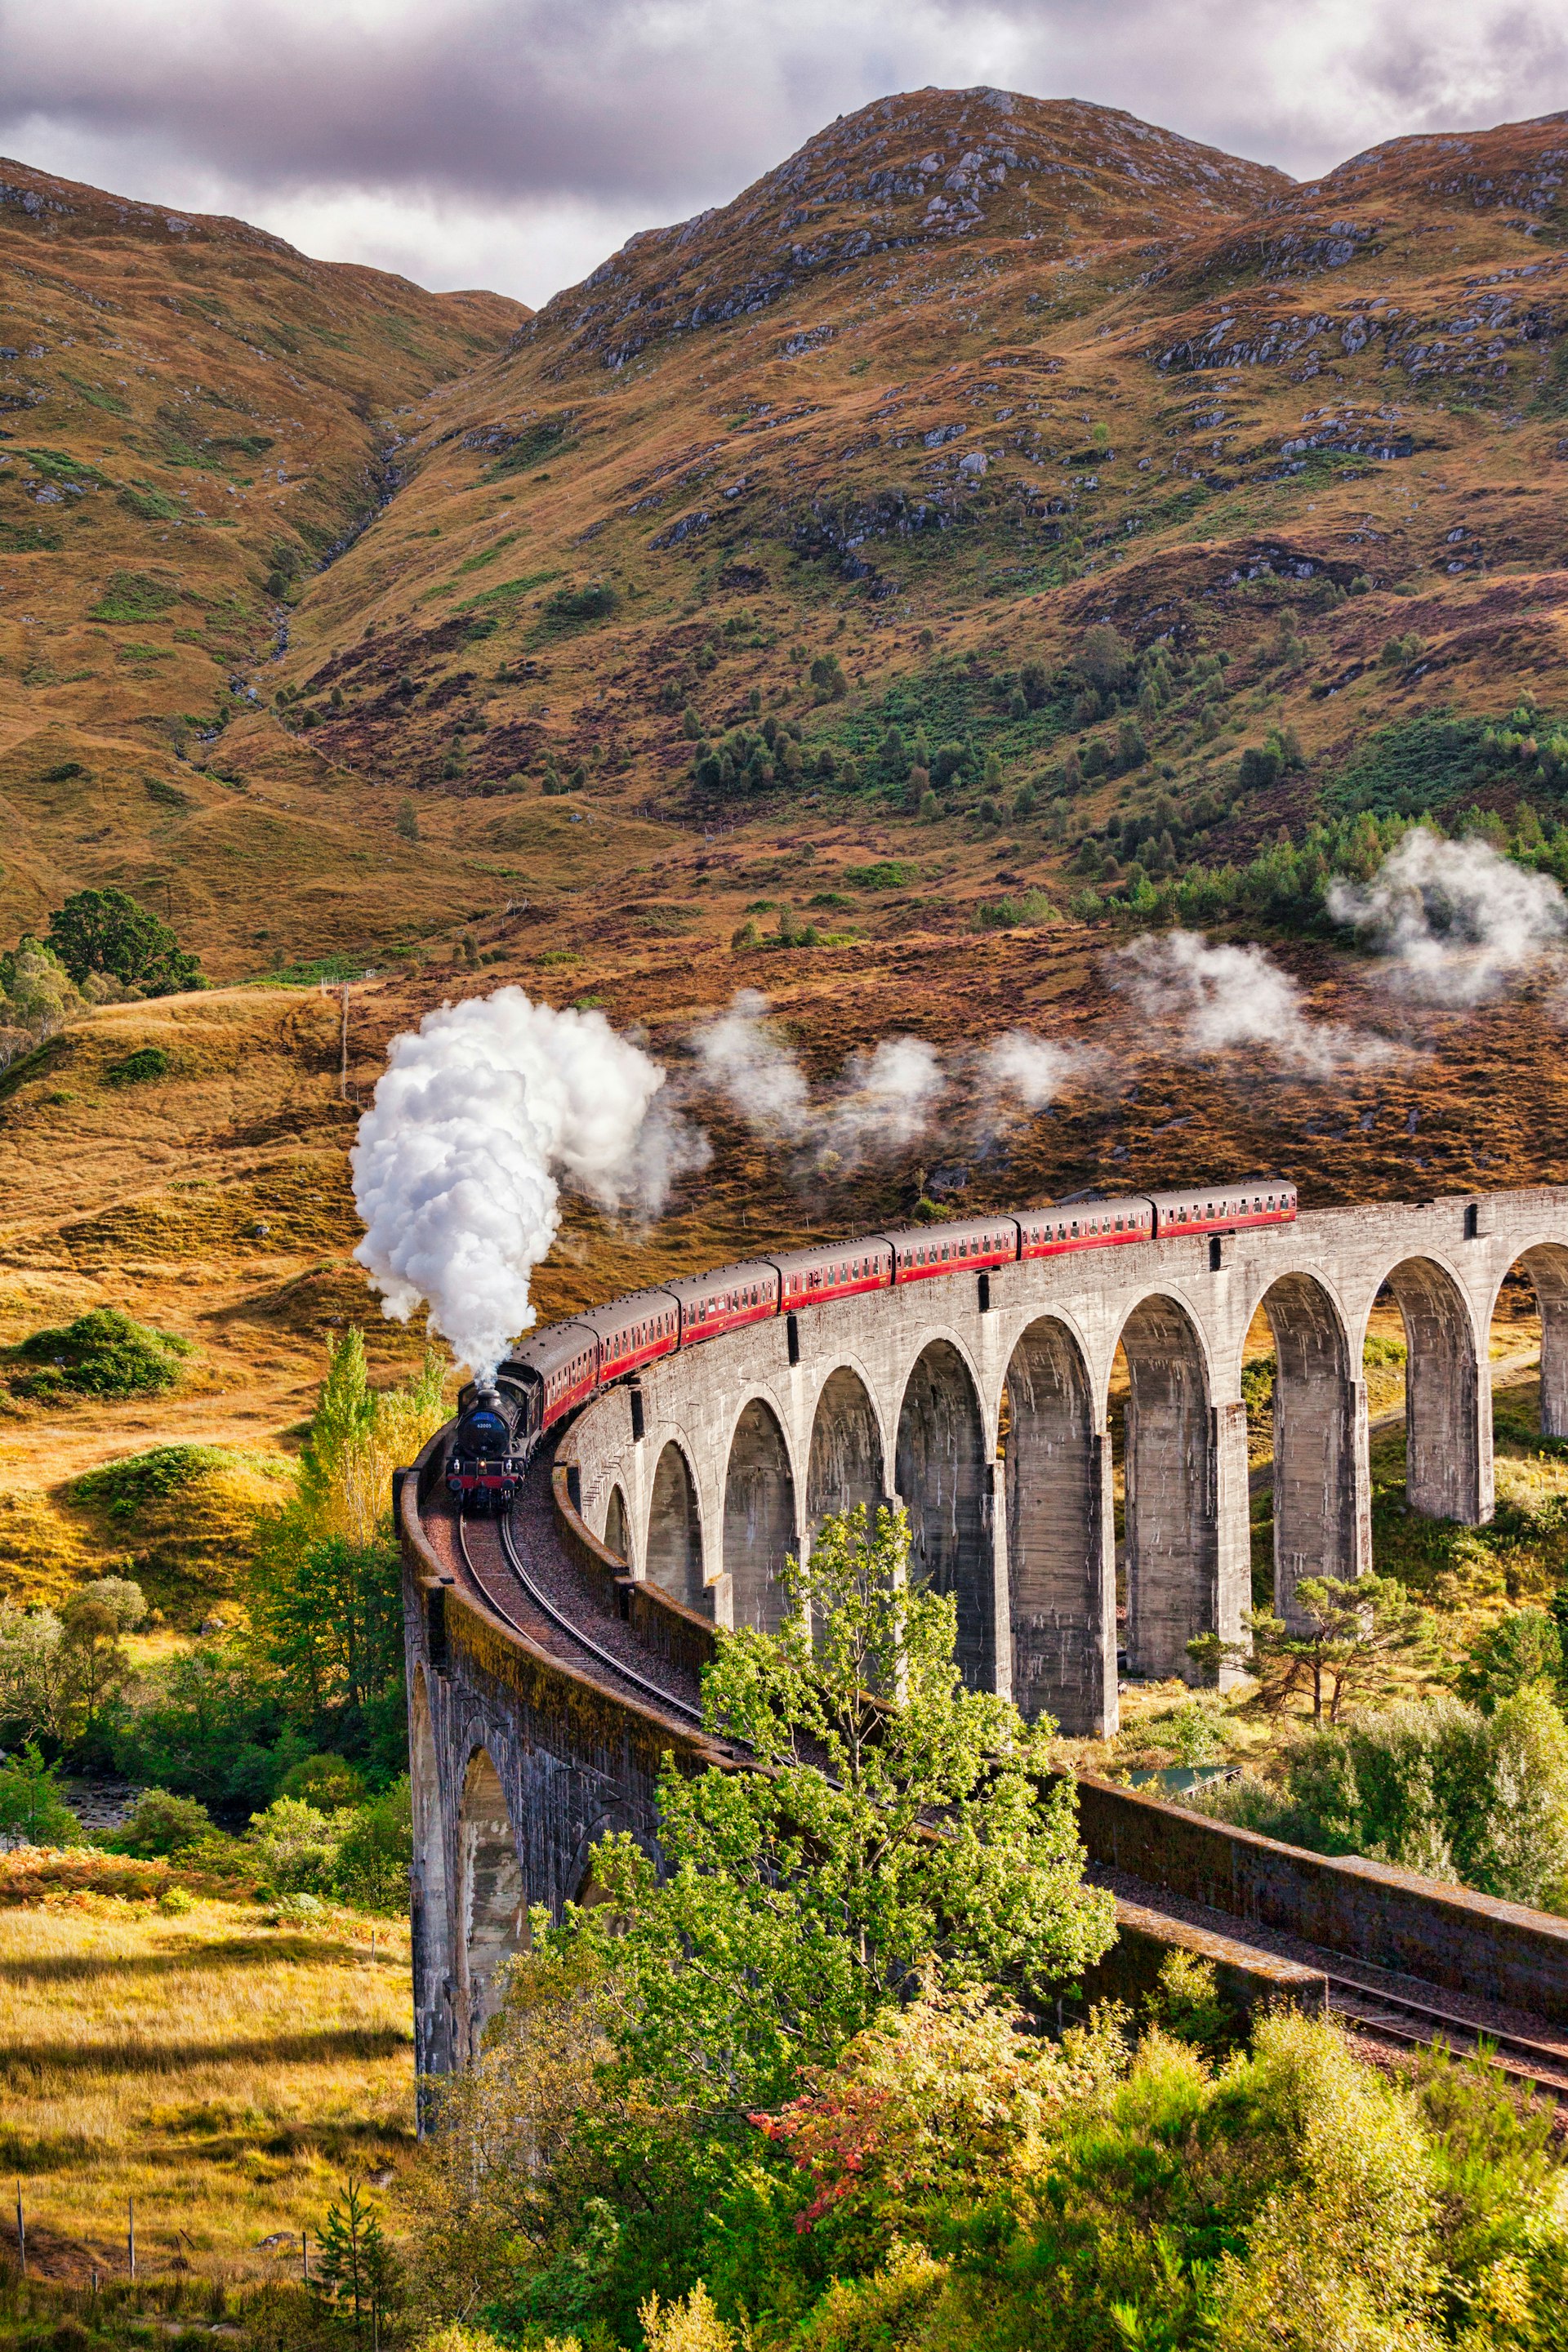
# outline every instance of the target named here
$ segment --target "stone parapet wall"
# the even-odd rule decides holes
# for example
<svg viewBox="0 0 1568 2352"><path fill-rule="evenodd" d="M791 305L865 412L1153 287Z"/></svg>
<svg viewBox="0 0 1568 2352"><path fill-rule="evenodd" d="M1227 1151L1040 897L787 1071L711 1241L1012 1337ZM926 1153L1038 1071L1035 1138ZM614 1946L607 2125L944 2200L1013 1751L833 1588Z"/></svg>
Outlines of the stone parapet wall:
<svg viewBox="0 0 1568 2352"><path fill-rule="evenodd" d="M1319 1947L1557 2021L1568 2021L1568 1921L1356 1857L1323 1857L1213 1820L1089 1775L1078 1777L1079 1835L1091 1861L1226 1914L1294 1936Z"/></svg>

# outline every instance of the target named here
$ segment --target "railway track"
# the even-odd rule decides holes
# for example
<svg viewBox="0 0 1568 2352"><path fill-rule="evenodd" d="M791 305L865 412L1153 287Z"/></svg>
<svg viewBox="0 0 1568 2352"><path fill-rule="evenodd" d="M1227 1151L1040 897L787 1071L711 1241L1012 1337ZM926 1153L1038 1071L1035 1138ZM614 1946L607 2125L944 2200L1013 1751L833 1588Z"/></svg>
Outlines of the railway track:
<svg viewBox="0 0 1568 2352"><path fill-rule="evenodd" d="M1479 2059L1495 2069L1568 2102L1568 2044L1552 2045L1513 2032L1487 2028L1442 2006L1439 1997L1427 2001L1371 1987L1331 1972L1328 1973L1329 2008L1354 2032L1406 2048L1423 2048L1444 2042L1462 2055Z"/></svg>
<svg viewBox="0 0 1568 2352"><path fill-rule="evenodd" d="M591 1637L546 1595L527 1568L513 1537L510 1514L494 1520L472 1520L460 1510L452 1515L458 1547L465 1570L493 1612L509 1626L572 1664L584 1656L641 1698L694 1726L701 1723L701 1710L624 1663ZM474 1554L486 1547L469 1542L470 1532L482 1528L495 1536L500 1559L479 1560ZM540 1622L531 1623L515 1612L519 1602Z"/></svg>

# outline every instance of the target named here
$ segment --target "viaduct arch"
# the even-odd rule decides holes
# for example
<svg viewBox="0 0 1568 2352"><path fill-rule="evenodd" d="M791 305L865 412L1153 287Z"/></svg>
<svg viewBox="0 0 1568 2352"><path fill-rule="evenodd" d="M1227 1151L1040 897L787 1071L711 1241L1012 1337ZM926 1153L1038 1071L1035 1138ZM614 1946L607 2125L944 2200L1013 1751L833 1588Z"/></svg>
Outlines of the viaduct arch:
<svg viewBox="0 0 1568 2352"><path fill-rule="evenodd" d="M1380 1295L1395 1300L1406 1332L1409 1496L1415 1508L1474 1525L1493 1508L1488 1326L1510 1269L1527 1274L1542 1310L1542 1429L1568 1435L1568 1189L1304 1213L1295 1223L1209 1240L1180 1236L942 1277L763 1321L645 1368L637 1383L598 1394L537 1459L509 1527L455 1519L443 1483L445 1433L397 1479L410 1707L416 2032L422 2074L467 2063L536 1904L553 1911L580 1895L592 1837L611 1821L657 1853L657 1784L664 1759L725 1759L700 1723L699 1675L721 1627L777 1622L781 1561L807 1546L827 1513L900 1497L912 1522L911 1570L955 1594L964 1677L1083 1736L1116 1728L1118 1674L1196 1677L1185 1643L1201 1631L1236 1638L1252 1593L1243 1349L1259 1307L1274 1339L1275 1604L1286 1614L1303 1575L1356 1576L1372 1565L1363 1337ZM1125 1608L1119 1613L1109 1399L1119 1349L1127 1372Z"/></svg>

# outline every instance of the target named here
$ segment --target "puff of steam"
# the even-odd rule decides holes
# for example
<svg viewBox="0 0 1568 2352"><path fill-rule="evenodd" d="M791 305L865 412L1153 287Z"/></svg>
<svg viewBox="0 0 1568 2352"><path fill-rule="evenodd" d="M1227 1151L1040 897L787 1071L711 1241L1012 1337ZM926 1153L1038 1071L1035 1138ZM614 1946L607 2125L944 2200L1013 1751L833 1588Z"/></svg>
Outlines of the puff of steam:
<svg viewBox="0 0 1568 2352"><path fill-rule="evenodd" d="M780 1137L799 1135L808 1121L809 1105L807 1080L796 1059L765 1025L768 999L757 990L738 990L727 1011L696 1032L691 1042L703 1078L726 1098L733 1109L758 1131Z"/></svg>
<svg viewBox="0 0 1568 2352"><path fill-rule="evenodd" d="M668 1130L648 1118L667 1074L597 1013L552 1009L510 987L426 1014L417 1032L397 1035L351 1154L355 1201L367 1233L353 1254L383 1297L383 1313L405 1322L423 1300L430 1327L479 1378L491 1374L509 1347L536 1318L529 1296L531 1273L556 1236L562 1181L611 1210L630 1198L655 1211L674 1159Z"/></svg>
<svg viewBox="0 0 1568 2352"><path fill-rule="evenodd" d="M1180 1025L1182 1049L1201 1056L1247 1045L1260 1046L1304 1075L1322 1077L1346 1066L1389 1059L1395 1050L1386 1041L1341 1026L1310 1022L1297 983L1257 945L1213 945L1200 935L1179 929L1164 935L1145 934L1122 951L1117 979L1150 1019Z"/></svg>
<svg viewBox="0 0 1568 2352"><path fill-rule="evenodd" d="M1017 1029L1000 1034L983 1049L977 1058L982 1085L987 1096L1010 1094L1027 1109L1037 1110L1050 1101L1092 1058L1081 1050L1052 1043L1025 1030Z"/></svg>
<svg viewBox="0 0 1568 2352"><path fill-rule="evenodd" d="M1419 826L1404 837L1366 886L1337 878L1330 887L1327 904L1333 919L1370 933L1392 961L1389 978L1403 992L1437 1003L1464 1007L1482 1003L1560 945L1568 930L1568 903L1552 877L1520 867L1479 838L1452 842Z"/></svg>
<svg viewBox="0 0 1568 2352"><path fill-rule="evenodd" d="M821 1114L818 1132L824 1150L842 1161L894 1153L911 1146L927 1129L949 1084L937 1050L926 1041L904 1035L880 1040L873 1050L858 1049L847 1061L837 1096Z"/></svg>

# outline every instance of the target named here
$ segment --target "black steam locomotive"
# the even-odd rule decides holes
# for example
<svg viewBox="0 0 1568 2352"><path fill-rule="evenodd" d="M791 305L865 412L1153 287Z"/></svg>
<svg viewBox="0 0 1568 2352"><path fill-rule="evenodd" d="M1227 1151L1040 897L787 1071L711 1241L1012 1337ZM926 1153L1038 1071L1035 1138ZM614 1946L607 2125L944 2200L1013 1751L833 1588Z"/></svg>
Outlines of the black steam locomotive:
<svg viewBox="0 0 1568 2352"><path fill-rule="evenodd" d="M478 1515L504 1510L512 1501L540 1433L537 1408L541 1392L534 1382L521 1387L509 1381L505 1388L468 1386L460 1394L460 1412L449 1445L446 1475L447 1489L464 1508Z"/></svg>

